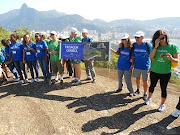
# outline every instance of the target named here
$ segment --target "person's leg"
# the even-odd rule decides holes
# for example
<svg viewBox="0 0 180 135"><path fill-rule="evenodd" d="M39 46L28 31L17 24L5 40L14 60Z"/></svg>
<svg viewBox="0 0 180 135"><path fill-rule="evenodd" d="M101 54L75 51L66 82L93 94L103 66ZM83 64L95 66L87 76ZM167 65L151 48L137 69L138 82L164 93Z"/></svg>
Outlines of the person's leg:
<svg viewBox="0 0 180 135"><path fill-rule="evenodd" d="M27 64L30 70L31 76L33 80L34 78L33 66L32 61L27 61Z"/></svg>
<svg viewBox="0 0 180 135"><path fill-rule="evenodd" d="M71 62L69 59L66 63L69 74L69 76L72 76L73 71L72 67Z"/></svg>
<svg viewBox="0 0 180 135"><path fill-rule="evenodd" d="M176 107L176 109L180 110L180 98L179 96L179 101Z"/></svg>
<svg viewBox="0 0 180 135"><path fill-rule="evenodd" d="M38 66L37 65L37 60L33 60L35 61L32 61L32 65L34 69L36 74L36 78L39 78Z"/></svg>
<svg viewBox="0 0 180 135"><path fill-rule="evenodd" d="M176 107L176 109L171 115L176 118L180 116L180 98L179 96L179 101Z"/></svg>
<svg viewBox="0 0 180 135"><path fill-rule="evenodd" d="M20 65L19 61L15 61L14 63L16 70L17 70L20 77L20 80L23 80L23 78Z"/></svg>
<svg viewBox="0 0 180 135"><path fill-rule="evenodd" d="M17 71L13 62L12 62L9 67L9 70L12 72L16 79L18 79L18 75Z"/></svg>
<svg viewBox="0 0 180 135"><path fill-rule="evenodd" d="M96 80L96 76L94 68L94 62L92 61L88 61L89 68L91 75L92 79L95 80Z"/></svg>
<svg viewBox="0 0 180 135"><path fill-rule="evenodd" d="M161 94L161 104L164 104L166 100L167 94L167 86L171 76L171 73L167 74L164 74L160 76L160 80Z"/></svg>
<svg viewBox="0 0 180 135"><path fill-rule="evenodd" d="M123 77L124 71L122 70L118 70L118 88L117 92L120 92L122 90L123 84Z"/></svg>
<svg viewBox="0 0 180 135"><path fill-rule="evenodd" d="M150 76L150 84L149 91L148 98L151 98L153 94L154 90L154 89L156 86L159 79L159 74L156 73L151 71Z"/></svg>
<svg viewBox="0 0 180 135"><path fill-rule="evenodd" d="M124 70L124 75L127 87L129 91L129 92L134 94L134 91L132 86L131 75L131 71L129 70L125 71Z"/></svg>
<svg viewBox="0 0 180 135"><path fill-rule="evenodd" d="M5 73L7 78L8 78L8 74L7 69L5 63L2 63L2 69L4 70L4 74Z"/></svg>
<svg viewBox="0 0 180 135"><path fill-rule="evenodd" d="M87 80L90 80L91 79L90 76L91 78L90 73L89 61L86 60L84 61L86 74L87 76Z"/></svg>
<svg viewBox="0 0 180 135"><path fill-rule="evenodd" d="M58 71L60 74L60 84L63 84L63 71L64 73L63 69L63 65L61 64L61 60L57 62Z"/></svg>
<svg viewBox="0 0 180 135"><path fill-rule="evenodd" d="M46 79L46 74L43 67L43 61L44 59L40 57L37 58L42 71L45 82L47 78Z"/></svg>
<svg viewBox="0 0 180 135"><path fill-rule="evenodd" d="M140 93L140 89L139 91L140 87L140 77L141 73L140 70L135 68L133 71L133 77L137 78L136 79L136 83L137 89L135 93L138 94Z"/></svg>
<svg viewBox="0 0 180 135"><path fill-rule="evenodd" d="M27 78L27 73L25 68L25 64L21 61L19 61L21 70L23 70L24 76L26 80Z"/></svg>

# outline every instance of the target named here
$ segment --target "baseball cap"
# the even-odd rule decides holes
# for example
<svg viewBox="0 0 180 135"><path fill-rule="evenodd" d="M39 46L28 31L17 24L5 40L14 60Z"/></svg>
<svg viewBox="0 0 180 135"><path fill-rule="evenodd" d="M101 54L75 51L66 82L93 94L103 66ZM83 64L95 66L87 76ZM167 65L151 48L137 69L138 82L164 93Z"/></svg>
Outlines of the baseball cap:
<svg viewBox="0 0 180 135"><path fill-rule="evenodd" d="M72 27L70 31L71 32L77 34L78 34L78 32L77 28L73 27Z"/></svg>
<svg viewBox="0 0 180 135"><path fill-rule="evenodd" d="M121 37L121 39L125 39L129 38L129 34L123 34Z"/></svg>
<svg viewBox="0 0 180 135"><path fill-rule="evenodd" d="M141 31L137 31L139 32L135 32L137 33L133 36L136 37L142 37L140 36L144 37L144 33Z"/></svg>
<svg viewBox="0 0 180 135"><path fill-rule="evenodd" d="M86 29L82 29L82 33L88 33L88 30Z"/></svg>
<svg viewBox="0 0 180 135"><path fill-rule="evenodd" d="M58 34L54 31L51 31L50 34L52 34L56 35Z"/></svg>
<svg viewBox="0 0 180 135"><path fill-rule="evenodd" d="M46 35L46 32L43 31L41 32L40 33L41 36Z"/></svg>

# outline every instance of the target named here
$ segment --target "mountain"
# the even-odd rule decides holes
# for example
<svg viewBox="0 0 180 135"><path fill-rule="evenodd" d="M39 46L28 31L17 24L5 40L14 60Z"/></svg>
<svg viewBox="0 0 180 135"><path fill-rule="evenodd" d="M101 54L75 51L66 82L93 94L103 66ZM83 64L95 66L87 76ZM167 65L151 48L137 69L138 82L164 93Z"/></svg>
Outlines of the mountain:
<svg viewBox="0 0 180 135"><path fill-rule="evenodd" d="M59 31L68 30L71 26L76 27L79 29L86 28L90 30L96 30L100 33L104 33L109 31L111 32L124 33L126 32L130 34L134 34L136 31L141 30L145 32L147 37L151 37L154 32L158 29L165 29L167 30L177 37L179 37L178 33L180 33L180 27L179 23L180 21L180 17L174 17L160 18L151 20L139 21L141 20L124 19L116 20L109 22L99 19L90 20L86 19L79 15L75 14L68 15L68 14L54 10L46 11L41 11L41 12L35 9L29 7L25 4L24 3L20 9L16 9L3 14L0 14L0 25L6 29L11 30L18 29L16 28L23 27L27 27L31 30L55 30Z"/></svg>
<svg viewBox="0 0 180 135"><path fill-rule="evenodd" d="M99 31L99 32L103 32L107 30L106 29L102 27L96 25L92 23L88 20L80 16L75 14L73 15L68 15L64 13L57 12L56 10L44 11L41 12L35 9L31 8L30 8L25 4L24 3L20 9L13 10L6 13L0 15L1 20L0 21L0 25L9 30L13 30L20 27L27 27L31 30L56 30L61 31L65 29L67 29L73 26L78 28L79 29L85 28L90 29L95 29Z"/></svg>

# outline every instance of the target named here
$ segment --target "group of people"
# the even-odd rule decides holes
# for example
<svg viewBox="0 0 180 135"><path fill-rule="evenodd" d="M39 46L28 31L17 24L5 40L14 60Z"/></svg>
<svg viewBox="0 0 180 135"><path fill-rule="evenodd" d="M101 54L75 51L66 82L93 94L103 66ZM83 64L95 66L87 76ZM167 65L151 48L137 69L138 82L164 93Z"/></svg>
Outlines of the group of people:
<svg viewBox="0 0 180 135"><path fill-rule="evenodd" d="M69 76L72 76L73 71L75 79L71 82L73 82L73 85L80 85L81 83L81 68L80 66L81 60L62 60L65 62L63 62L59 58L59 51L60 47L59 46L61 41L68 42L93 42L93 40L88 37L88 30L86 29L82 29L82 40L78 35L78 30L74 27L70 29L70 34L69 38L59 40L55 31L51 31L50 34L50 39L47 39L46 33L42 32L36 32L35 35L35 42L33 42L30 36L31 35L24 35L22 41L18 41L18 39L17 35L11 33L10 40L2 40L1 42L4 46L5 48L0 50L1 61L2 68L1 72L3 76L3 81L7 82L7 72L6 65L14 75L15 79L15 81L19 81L20 84L27 83L28 83L27 72L25 66L26 63L29 69L30 69L31 77L31 83L35 82L39 82L39 67L38 69L39 65L41 69L43 74L44 80L45 83L52 84L53 82L51 78L53 74L55 82L60 80L60 84L63 84L63 80L64 66L63 64L66 64L67 69L69 73ZM87 60L89 61L84 61L86 70L87 76L86 80L91 80L92 77L92 83L96 83L96 76L93 64L93 60ZM60 74L60 78L59 80L58 73ZM35 70L35 75L34 73Z"/></svg>
<svg viewBox="0 0 180 135"><path fill-rule="evenodd" d="M161 103L158 109L160 112L165 110L165 103L167 95L167 86L171 76L171 67L172 63L177 63L179 62L178 57L179 50L177 46L176 45L169 42L169 38L168 34L164 31L162 30L158 30L153 35L151 43L145 42L143 41L144 37L144 33L141 31L136 32L134 36L136 42L132 44L132 43L129 37L129 34L126 34L122 35L121 39L121 43L120 43L117 51L111 48L111 51L117 55L119 55L119 58L117 64L119 85L117 91L115 92L120 92L122 91L123 83L123 75L128 89L130 93L130 96L134 96L140 93L140 78L142 74L142 78L144 91L143 97L146 105L150 105L152 101L152 96L155 88L159 79L160 83L161 93ZM172 116L177 117L180 115L180 100L179 102L176 109L172 114ZM131 79L131 74L133 75L132 76L136 78L136 83L137 89L135 92L133 89ZM150 73L150 87L148 84L148 77Z"/></svg>
<svg viewBox="0 0 180 135"><path fill-rule="evenodd" d="M160 111L165 111L165 103L167 95L167 86L171 76L171 67L172 63L178 63L178 56L179 50L177 46L169 42L169 37L167 33L163 30L159 30L154 33L151 42L144 42L144 33L141 31L136 32L134 36L136 42L132 44L130 39L129 34L122 35L120 44L117 51L111 48L111 51L120 56L117 63L118 75L118 80L119 84L116 92L121 92L123 87L123 75L125 80L126 84L131 96L135 96L140 93L140 87L141 77L142 75L143 89L144 87L143 98L148 106L152 101L152 95L159 79L160 80L161 96L161 103L158 109ZM63 61L59 59L59 45L61 41L68 42L93 42L93 40L88 37L88 29L82 29L82 34L83 40L78 35L78 31L75 27L71 28L71 29L69 38L58 40L57 38L57 34L54 30L50 32L50 40L47 38L45 33L37 32L35 34L35 38L36 42L32 42L30 35L24 35L22 42L18 41L18 37L14 34L11 33L10 40L3 40L1 41L5 48L0 50L0 62L3 70L0 70L2 74L5 82L7 79L7 70L5 64L14 75L15 81L19 81L20 84L28 82L26 69L25 64L26 62L29 67L32 79L31 78L31 83L35 82L39 82L39 76L38 65L40 65L44 78L44 82L50 84L53 82L51 80L52 72L55 78L55 82L59 80L58 75L58 71L60 75L60 84L63 84L63 79L64 67L63 65L65 62L70 76L74 73L75 78L72 82L76 85L81 85L81 68L80 66L81 60L63 60ZM93 80L92 83L96 83L96 76L95 71L93 65L93 60L87 60L89 61L84 61L86 70L87 77L86 80ZM180 114L180 98L176 110L171 114L175 117L178 117ZM134 91L131 80L131 76L136 77L136 83L137 89ZM150 75L150 87L148 84L149 73Z"/></svg>

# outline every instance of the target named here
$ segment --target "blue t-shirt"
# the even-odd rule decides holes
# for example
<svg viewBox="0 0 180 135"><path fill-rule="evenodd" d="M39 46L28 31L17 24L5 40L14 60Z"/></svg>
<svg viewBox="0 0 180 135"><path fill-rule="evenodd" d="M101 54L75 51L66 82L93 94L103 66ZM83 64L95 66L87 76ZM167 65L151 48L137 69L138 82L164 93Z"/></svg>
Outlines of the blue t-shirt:
<svg viewBox="0 0 180 135"><path fill-rule="evenodd" d="M36 60L36 52L35 54L32 50L28 50L28 46L32 48L36 50L36 46L34 42L32 42L28 45L27 44L23 46L24 52L25 50L25 59L28 61L32 61Z"/></svg>
<svg viewBox="0 0 180 135"><path fill-rule="evenodd" d="M130 56L130 49L126 48L122 49L118 49L117 52L121 54L120 55L118 59L117 65L117 69L120 70L129 70L131 65Z"/></svg>
<svg viewBox="0 0 180 135"><path fill-rule="evenodd" d="M5 54L5 61L8 61L9 59L9 46L6 46L3 50Z"/></svg>
<svg viewBox="0 0 180 135"><path fill-rule="evenodd" d="M5 61L4 50L0 48L0 63L4 63Z"/></svg>
<svg viewBox="0 0 180 135"><path fill-rule="evenodd" d="M44 41L36 42L37 58L38 57L45 57L45 48L47 48L47 45L45 41L43 40Z"/></svg>
<svg viewBox="0 0 180 135"><path fill-rule="evenodd" d="M138 45L136 42L134 45L134 50L132 52L132 56L134 56L134 68L142 70L146 70L150 69L150 64L151 64L149 55L152 47L150 43L147 43L147 44L149 48L150 49L147 49L146 44L144 41L141 45Z"/></svg>
<svg viewBox="0 0 180 135"><path fill-rule="evenodd" d="M93 40L88 37L87 38L83 38L82 41L83 42L93 42Z"/></svg>
<svg viewBox="0 0 180 135"><path fill-rule="evenodd" d="M23 57L23 46L21 42L17 42L15 43L11 43L10 46L10 52L12 52L12 55L13 61L22 61Z"/></svg>

